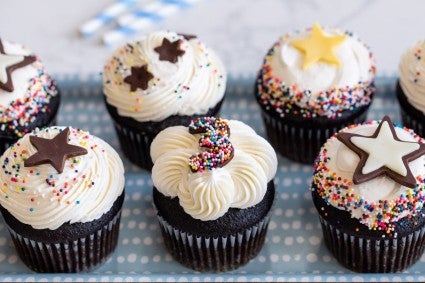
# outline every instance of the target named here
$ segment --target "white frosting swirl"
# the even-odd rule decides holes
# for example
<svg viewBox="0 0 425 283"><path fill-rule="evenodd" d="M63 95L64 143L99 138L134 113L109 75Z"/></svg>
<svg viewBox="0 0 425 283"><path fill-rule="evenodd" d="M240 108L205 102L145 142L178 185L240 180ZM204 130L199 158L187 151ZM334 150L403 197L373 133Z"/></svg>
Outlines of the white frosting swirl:
<svg viewBox="0 0 425 283"><path fill-rule="evenodd" d="M181 126L170 127L159 133L151 145L151 156L154 163L152 174L154 186L163 194L170 197L179 197L179 201L185 212L193 217L204 221L217 219L226 213L229 208L248 208L261 202L267 190L267 183L273 179L277 169L277 158L274 150L266 140L255 133L253 129L241 122L229 119L230 140L234 148L234 158L223 167L196 173L192 172L189 167L189 157L201 150L198 143L201 134L190 134L188 128Z"/></svg>
<svg viewBox="0 0 425 283"><path fill-rule="evenodd" d="M409 102L413 106L417 109L425 113L425 45L425 41L421 40L405 52L402 57L399 66L399 79L400 85Z"/></svg>
<svg viewBox="0 0 425 283"><path fill-rule="evenodd" d="M103 75L104 91L108 103L118 109L118 113L122 116L129 117L141 122L150 121L160 121L172 115L182 115L205 114L209 108L213 107L223 98L226 84L226 76L224 68L219 58L197 38L188 40L174 32L158 31L149 34L140 41L130 43L118 49L108 61L105 66ZM148 87L145 91L139 88L134 92L130 91L130 85L122 81L131 73L131 66L141 67L147 63L148 71L155 77L148 82ZM181 40L180 49L186 51L183 55L178 57L178 61L174 63L159 60L159 55L154 49L162 44L164 37L172 42Z"/></svg>
<svg viewBox="0 0 425 283"><path fill-rule="evenodd" d="M56 229L66 222L74 223L79 222L83 223L92 221L99 218L105 213L109 211L117 198L122 194L124 187L124 170L122 162L115 150L104 141L81 130L70 128L69 143L86 148L88 153L84 155L66 159L64 170L60 175L49 163L31 167L24 167L24 160L38 151L30 142L29 137L33 135L50 139L56 136L65 127L51 127L35 131L26 135L6 151L0 159L0 163L4 165L0 173L0 178L2 185L0 191L0 204L16 218L23 223L31 225L34 229Z"/></svg>

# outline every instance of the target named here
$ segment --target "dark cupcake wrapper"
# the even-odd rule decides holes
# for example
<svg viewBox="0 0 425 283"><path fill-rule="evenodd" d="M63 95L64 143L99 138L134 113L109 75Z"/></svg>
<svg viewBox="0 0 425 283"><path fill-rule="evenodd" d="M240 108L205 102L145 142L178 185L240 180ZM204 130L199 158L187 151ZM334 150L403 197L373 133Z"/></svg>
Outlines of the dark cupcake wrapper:
<svg viewBox="0 0 425 283"><path fill-rule="evenodd" d="M349 234L327 222L321 215L320 220L325 244L339 262L346 267L356 272L369 273L392 273L404 270L420 259L425 247L425 226L405 236L393 238L373 238L365 236Z"/></svg>
<svg viewBox="0 0 425 283"><path fill-rule="evenodd" d="M361 123L365 121L369 105L360 108L349 117L344 119L335 119L331 120L327 123L313 124L306 120L304 121L301 120L295 121L288 117L277 117L263 110L262 115L265 126L268 139L274 148L283 156L295 161L312 165L320 149L327 139L344 127L353 124Z"/></svg>
<svg viewBox="0 0 425 283"><path fill-rule="evenodd" d="M400 85L398 80L396 86L396 92L400 107L400 112L403 126L404 126L413 130L420 136L423 137L425 136L425 117L424 113L417 109L412 105L409 102L403 91Z"/></svg>
<svg viewBox="0 0 425 283"><path fill-rule="evenodd" d="M195 236L180 230L172 226L158 214L158 218L165 245L172 256L183 265L195 270L203 272L222 272L235 269L245 264L257 255L263 246L265 241L267 230L271 215L269 213L263 220L241 232L220 237L215 237Z"/></svg>
<svg viewBox="0 0 425 283"><path fill-rule="evenodd" d="M181 116L175 115L167 118L163 121L159 122L140 122L128 117L123 117L119 115L116 108L108 104L105 97L107 109L112 118L117 135L124 155L133 163L140 167L149 171L152 169L153 165L150 154L150 147L153 140L160 131L170 126L183 125L188 125L192 119L202 116L216 116L219 112L224 98L213 107L205 114L189 116Z"/></svg>
<svg viewBox="0 0 425 283"><path fill-rule="evenodd" d="M7 226L18 254L22 260L28 267L37 272L50 273L67 273L86 272L91 270L106 261L115 249L118 241L121 212L121 209L109 222L100 229L95 232L84 237L79 238L73 241L51 243L33 240L23 236L16 232L9 226Z"/></svg>

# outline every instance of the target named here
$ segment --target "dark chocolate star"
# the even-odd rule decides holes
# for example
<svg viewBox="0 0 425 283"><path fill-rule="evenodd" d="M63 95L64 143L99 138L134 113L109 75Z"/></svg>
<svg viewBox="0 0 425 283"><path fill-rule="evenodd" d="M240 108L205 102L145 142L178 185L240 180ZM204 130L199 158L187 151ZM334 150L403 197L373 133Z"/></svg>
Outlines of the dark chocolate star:
<svg viewBox="0 0 425 283"><path fill-rule="evenodd" d="M14 89L13 82L11 76L12 72L18 69L28 65L36 61L36 57L34 56L13 55L5 53L3 45L0 38L0 88L11 93Z"/></svg>
<svg viewBox="0 0 425 283"><path fill-rule="evenodd" d="M360 160L353 175L353 183L359 184L377 177L381 175L385 175L392 179L396 182L404 186L412 188L416 187L416 180L412 173L408 164L411 161L416 159L425 154L425 144L416 142L403 141L398 138L393 124L389 117L385 116L380 123L374 133L370 136L365 136L357 134L347 133L338 133L337 138L359 156Z"/></svg>
<svg viewBox="0 0 425 283"><path fill-rule="evenodd" d="M130 84L131 90L132 91L136 91L138 87L139 88L143 89L141 90L146 90L148 87L148 82L154 77L147 69L147 65L144 65L140 67L134 67L136 66L131 67L131 74L128 76L124 78L124 82Z"/></svg>
<svg viewBox="0 0 425 283"><path fill-rule="evenodd" d="M197 36L195 35L182 33L178 33L178 35L182 36L184 39L188 40L188 41L192 39L197 38Z"/></svg>
<svg viewBox="0 0 425 283"><path fill-rule="evenodd" d="M181 41L179 40L173 41L175 42L171 42L166 38L164 38L162 43L163 44L153 49L158 53L159 53L159 60L164 61L168 61L172 63L176 63L178 59L178 57L184 55L185 51L180 49L180 47Z"/></svg>
<svg viewBox="0 0 425 283"><path fill-rule="evenodd" d="M68 127L61 132L51 139L47 139L34 136L30 136L30 142L38 151L27 159L25 160L24 165L26 167L30 167L47 163L52 165L56 169L59 174L63 172L65 162L67 158L88 154L85 148L69 144L68 141L69 131L70 131Z"/></svg>

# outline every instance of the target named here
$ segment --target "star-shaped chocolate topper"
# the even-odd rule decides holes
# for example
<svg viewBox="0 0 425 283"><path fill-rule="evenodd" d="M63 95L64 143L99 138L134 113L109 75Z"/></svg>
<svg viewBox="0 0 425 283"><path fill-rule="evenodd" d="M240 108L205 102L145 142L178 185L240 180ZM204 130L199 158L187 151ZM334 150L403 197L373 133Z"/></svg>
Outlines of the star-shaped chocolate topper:
<svg viewBox="0 0 425 283"><path fill-rule="evenodd" d="M144 66L138 67L135 66L131 67L131 74L128 76L124 78L124 82L130 84L131 90L132 91L136 91L138 87L145 91L148 87L148 82L155 77L147 70L147 65L142 65Z"/></svg>
<svg viewBox="0 0 425 283"><path fill-rule="evenodd" d="M416 181L408 165L409 162L416 159L425 154L425 144L417 142L404 141L399 139L397 135L393 124L389 117L385 116L381 121L374 133L370 136L366 136L350 133L338 133L337 138L359 156L360 160L353 175L353 183L359 184L385 174L396 182L404 186L412 188L416 187Z"/></svg>
<svg viewBox="0 0 425 283"><path fill-rule="evenodd" d="M85 148L69 144L68 139L69 133L70 131L68 127L51 139L47 139L35 136L30 136L30 142L38 151L23 162L25 167L30 167L47 163L52 165L59 174L63 172L65 162L67 158L88 154Z"/></svg>
<svg viewBox="0 0 425 283"><path fill-rule="evenodd" d="M18 69L28 65L36 61L36 56L30 56L16 55L6 54L2 42L0 38L0 88L11 93L14 89L13 82L11 76L12 72Z"/></svg>
<svg viewBox="0 0 425 283"><path fill-rule="evenodd" d="M188 41L192 39L197 38L197 36L195 35L182 33L178 33L178 35L182 36L184 39L188 40Z"/></svg>
<svg viewBox="0 0 425 283"><path fill-rule="evenodd" d="M182 40L177 40L173 42L171 42L166 38L164 38L162 43L163 44L153 49L158 53L159 53L159 60L164 61L168 61L172 63L176 63L178 61L178 57L184 55L185 51L180 49L181 41Z"/></svg>

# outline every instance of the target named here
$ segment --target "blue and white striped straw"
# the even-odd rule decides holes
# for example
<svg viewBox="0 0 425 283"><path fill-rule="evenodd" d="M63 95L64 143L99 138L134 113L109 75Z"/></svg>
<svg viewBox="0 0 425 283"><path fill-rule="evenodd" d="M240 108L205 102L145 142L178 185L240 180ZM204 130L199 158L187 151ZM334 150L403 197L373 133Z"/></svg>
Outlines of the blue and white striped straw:
<svg viewBox="0 0 425 283"><path fill-rule="evenodd" d="M122 40L133 35L142 30L147 28L151 25L162 20L168 16L180 10L189 6L193 3L200 0L160 0L150 4L143 9L140 9L126 14L118 18L117 20L120 26L113 30L105 33L102 38L104 44L109 45L117 41Z"/></svg>
<svg viewBox="0 0 425 283"><path fill-rule="evenodd" d="M119 15L128 10L132 8L139 0L118 0L117 2L106 8L106 9L96 16L82 25L79 30L82 36L87 37L91 36L98 30L108 24L114 21Z"/></svg>

